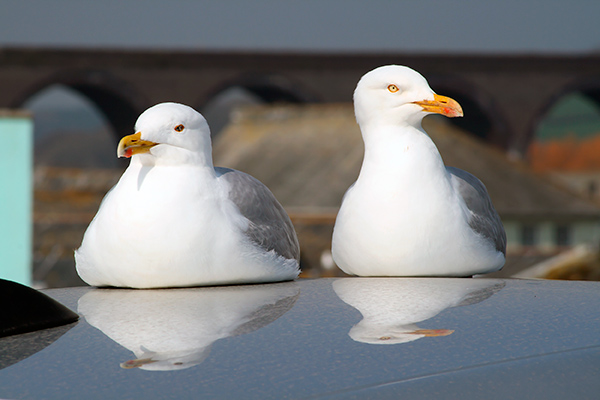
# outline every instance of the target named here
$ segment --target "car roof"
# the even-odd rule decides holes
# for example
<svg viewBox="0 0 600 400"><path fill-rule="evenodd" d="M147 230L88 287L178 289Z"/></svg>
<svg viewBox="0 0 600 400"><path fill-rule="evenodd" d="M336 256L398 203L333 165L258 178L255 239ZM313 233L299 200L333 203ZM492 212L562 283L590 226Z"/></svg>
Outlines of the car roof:
<svg viewBox="0 0 600 400"><path fill-rule="evenodd" d="M3 338L3 359L13 360L0 366L0 397L5 398L242 398L431 398L438 395L444 398L594 398L600 391L600 282L439 278L324 278L263 285L149 290L101 289L88 287L47 290L43 292L81 315L79 323Z"/></svg>

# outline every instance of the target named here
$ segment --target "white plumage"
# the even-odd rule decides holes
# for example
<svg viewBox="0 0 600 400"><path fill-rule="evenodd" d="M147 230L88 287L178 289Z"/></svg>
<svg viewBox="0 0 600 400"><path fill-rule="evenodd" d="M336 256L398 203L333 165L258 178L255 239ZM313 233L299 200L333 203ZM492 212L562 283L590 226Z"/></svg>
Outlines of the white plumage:
<svg viewBox="0 0 600 400"><path fill-rule="evenodd" d="M456 101L434 93L424 78L414 70L401 66L384 66L367 73L359 82L354 94L355 113L365 144L365 156L358 179L345 194L334 228L332 252L336 264L346 273L365 276L467 276L495 271L504 266L505 258L506 236L501 222L490 200L484 185L474 176L462 170L446 167L435 145L420 125L423 117L431 113L437 113L451 117L462 116L462 109Z"/></svg>
<svg viewBox="0 0 600 400"><path fill-rule="evenodd" d="M117 184L105 197L98 212L85 233L81 247L75 253L77 270L82 279L90 285L147 288L283 281L296 278L299 272L299 246L294 229L288 216L269 190L257 180L239 171L213 167L210 130L203 116L188 106L174 103L163 103L147 109L136 122L136 134L124 137L119 144L118 156L132 157L130 164Z"/></svg>

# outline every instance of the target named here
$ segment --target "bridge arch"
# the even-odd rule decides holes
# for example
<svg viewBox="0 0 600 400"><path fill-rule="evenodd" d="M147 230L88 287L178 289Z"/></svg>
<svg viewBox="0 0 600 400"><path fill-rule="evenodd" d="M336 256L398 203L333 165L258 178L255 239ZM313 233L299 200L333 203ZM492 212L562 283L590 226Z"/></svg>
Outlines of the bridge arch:
<svg viewBox="0 0 600 400"><path fill-rule="evenodd" d="M306 102L318 102L320 99L318 95L312 92L301 83L291 78L278 74L248 73L244 73L229 79L220 82L207 90L205 95L199 100L198 106L202 107L215 96L231 87L241 87L253 93L262 99L267 103L272 103L280 101L295 102L299 103Z"/></svg>
<svg viewBox="0 0 600 400"><path fill-rule="evenodd" d="M556 90L554 94L550 96L543 102L541 106L534 110L530 119L527 125L526 139L525 144L525 152L535 139L537 129L553 107L568 95L576 93L580 93L587 98L591 100L600 108L600 76L590 77L583 79L577 79L572 81Z"/></svg>
<svg viewBox="0 0 600 400"><path fill-rule="evenodd" d="M226 80L208 89L198 103L198 108L206 117L215 135L228 123L231 111L238 106L247 104L266 103L296 103L315 102L320 100L317 95L313 94L301 84L281 75L255 74L242 74L232 79Z"/></svg>
<svg viewBox="0 0 600 400"><path fill-rule="evenodd" d="M465 116L461 118L454 118L450 120L452 124L493 145L506 149L508 148L510 139L509 134L509 125L504 113L491 95L477 86L469 82L456 77L439 76L435 76L429 79L430 85L435 92L442 95L448 96L456 100L462 106Z"/></svg>
<svg viewBox="0 0 600 400"><path fill-rule="evenodd" d="M22 107L27 100L37 93L53 85L63 85L79 93L90 100L106 118L113 130L115 136L115 140L132 131L137 117L143 110L146 103L133 87L126 82L105 71L85 70L70 70L58 73L37 81L32 84L15 98L10 106L16 108Z"/></svg>

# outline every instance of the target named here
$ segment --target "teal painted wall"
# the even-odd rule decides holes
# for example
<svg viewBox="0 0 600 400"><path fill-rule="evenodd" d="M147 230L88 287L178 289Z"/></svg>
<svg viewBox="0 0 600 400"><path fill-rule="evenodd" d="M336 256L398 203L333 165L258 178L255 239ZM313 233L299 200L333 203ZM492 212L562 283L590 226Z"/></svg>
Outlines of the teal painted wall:
<svg viewBox="0 0 600 400"><path fill-rule="evenodd" d="M0 110L0 257L0 278L15 281L27 285L31 285L32 245L32 204L33 190L32 186L33 156L33 123L30 115L25 112L6 110Z"/></svg>

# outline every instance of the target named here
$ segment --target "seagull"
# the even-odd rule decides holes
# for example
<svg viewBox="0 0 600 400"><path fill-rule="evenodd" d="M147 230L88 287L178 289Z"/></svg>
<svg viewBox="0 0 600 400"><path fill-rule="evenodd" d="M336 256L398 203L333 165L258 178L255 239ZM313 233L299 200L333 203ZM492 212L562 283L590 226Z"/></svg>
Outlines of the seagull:
<svg viewBox="0 0 600 400"><path fill-rule="evenodd" d="M250 175L235 170L213 166L210 130L204 117L188 105L174 103L161 103L150 108L141 114L136 123L136 133L122 138L118 145L117 156L131 158L130 163L118 182L105 196L96 215L85 232L81 246L75 253L77 272L86 283L95 286L142 288L182 287L268 282L292 280L298 276L300 251L296 233L288 215L267 187Z"/></svg>
<svg viewBox="0 0 600 400"><path fill-rule="evenodd" d="M332 256L337 265L348 274L363 276L470 276L500 270L505 263L506 237L502 223L494 208L484 185L478 178L460 169L445 166L440 153L421 125L423 117L433 113L453 117L463 116L462 107L453 99L435 94L421 74L405 66L389 65L374 69L361 78L354 93L355 115L361 131L365 146L364 160L357 180L345 194L335 223L332 241Z"/></svg>

